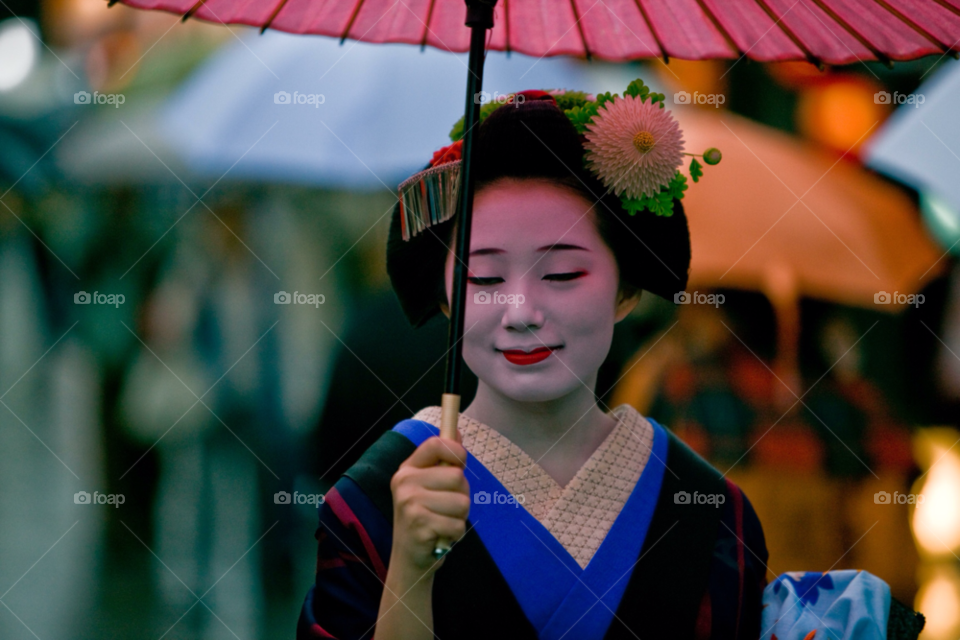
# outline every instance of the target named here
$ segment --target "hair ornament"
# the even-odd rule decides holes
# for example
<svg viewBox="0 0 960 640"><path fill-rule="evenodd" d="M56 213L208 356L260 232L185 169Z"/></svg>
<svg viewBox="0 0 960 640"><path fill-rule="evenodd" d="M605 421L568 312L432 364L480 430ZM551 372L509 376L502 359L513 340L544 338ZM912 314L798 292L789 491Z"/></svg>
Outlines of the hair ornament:
<svg viewBox="0 0 960 640"><path fill-rule="evenodd" d="M686 176L679 170L685 156L693 156L688 168L690 177L695 184L703 175L703 167L698 158L708 165L717 165L723 156L717 148L709 148L701 155L685 153L681 129L670 111L663 110L665 94L653 92L639 79L631 82L621 96L607 92L596 96L579 91L555 90L551 91L533 90L509 94L501 100L481 105L480 123L496 109L519 105L529 100L551 100L565 114L580 135L584 150L584 166L599 179L608 190L619 196L623 207L631 216L646 210L660 216L672 216L674 200L681 200L688 186ZM431 226L451 219L456 212L459 188L463 118L454 125L450 135L454 143L435 152L429 167L401 183L399 189L402 238L406 241Z"/></svg>

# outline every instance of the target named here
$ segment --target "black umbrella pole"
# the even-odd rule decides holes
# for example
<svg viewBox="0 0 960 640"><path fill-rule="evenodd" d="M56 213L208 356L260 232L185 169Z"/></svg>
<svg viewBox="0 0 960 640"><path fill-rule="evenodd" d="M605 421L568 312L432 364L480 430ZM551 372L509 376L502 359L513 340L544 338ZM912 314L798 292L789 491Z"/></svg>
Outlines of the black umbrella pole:
<svg viewBox="0 0 960 640"><path fill-rule="evenodd" d="M466 25L471 28L471 40L469 53L461 173L461 188L459 192L454 274L450 310L450 323L444 389L441 406L442 410L440 437L456 440L460 406L460 395L462 360L462 339L464 334L469 252L474 188L472 165L474 142L479 123L486 34L493 26L493 10L496 0L467 0L467 16ZM449 540L439 539L435 545L434 556L439 560L451 549Z"/></svg>
<svg viewBox="0 0 960 640"><path fill-rule="evenodd" d="M468 2L467 26L471 27L471 40L468 64L461 174L461 188L459 193L454 274L450 310L450 322L444 392L442 400L443 416L441 424L441 437L455 439L459 412L462 363L462 339L464 334L467 287L467 266L469 253L474 187L472 164L474 144L479 122L485 45L487 30L493 27L493 3Z"/></svg>

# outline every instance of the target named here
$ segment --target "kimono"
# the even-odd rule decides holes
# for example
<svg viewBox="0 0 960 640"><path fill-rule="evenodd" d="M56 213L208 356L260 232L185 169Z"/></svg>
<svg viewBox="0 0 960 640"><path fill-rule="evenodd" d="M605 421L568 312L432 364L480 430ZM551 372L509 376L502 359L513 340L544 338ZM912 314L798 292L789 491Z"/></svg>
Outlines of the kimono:
<svg viewBox="0 0 960 640"><path fill-rule="evenodd" d="M760 637L761 603L766 580L767 551L760 522L744 493L662 426L625 404L610 412L618 424L566 487L562 487L514 444L493 429L461 415L459 429L468 457L465 472L473 497L465 535L454 546L434 576L433 597L434 631L439 638L478 639L500 638L570 640L645 638L722 638L755 640ZM297 628L297 640L372 638L391 553L393 509L390 481L400 464L426 439L439 433L440 407L430 407L384 434L328 491L319 509L317 580L305 598Z"/></svg>

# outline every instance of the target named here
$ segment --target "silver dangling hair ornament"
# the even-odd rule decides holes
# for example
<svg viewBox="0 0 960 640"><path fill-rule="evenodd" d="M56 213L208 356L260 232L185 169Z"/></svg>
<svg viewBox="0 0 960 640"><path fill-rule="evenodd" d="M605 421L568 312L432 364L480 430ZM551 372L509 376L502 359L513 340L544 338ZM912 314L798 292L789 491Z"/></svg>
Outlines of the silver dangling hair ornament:
<svg viewBox="0 0 960 640"><path fill-rule="evenodd" d="M451 219L456 212L460 183L461 161L457 160L432 167L413 175L399 185L401 231L403 240L409 240L427 228Z"/></svg>

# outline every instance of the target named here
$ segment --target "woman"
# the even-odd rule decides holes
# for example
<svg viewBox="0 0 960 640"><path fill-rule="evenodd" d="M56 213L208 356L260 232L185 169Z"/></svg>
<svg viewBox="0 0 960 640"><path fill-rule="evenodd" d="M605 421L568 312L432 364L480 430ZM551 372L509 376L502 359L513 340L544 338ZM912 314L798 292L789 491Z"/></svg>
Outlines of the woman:
<svg viewBox="0 0 960 640"><path fill-rule="evenodd" d="M614 324L630 314L644 290L669 299L685 288L690 258L689 237L677 186L682 143L676 123L641 83L602 108L583 94L522 93L485 116L478 132L464 361L480 379L475 399L459 418L459 442L438 439L439 407L426 408L384 435L329 491L319 514L317 580L306 599L298 627L298 638L657 638L758 638L767 554L760 523L742 492L662 427L625 404L606 413L595 401L596 374L610 348ZM443 175L459 150L454 144L436 154L424 183L417 176L395 212L388 249L388 270L407 317L417 326L437 312L447 313L454 261L450 246L456 219L444 210ZM609 151L612 126L627 130L629 147ZM436 562L432 552L438 538L456 541L450 554ZM622 172L624 164L647 168L642 176Z"/></svg>

